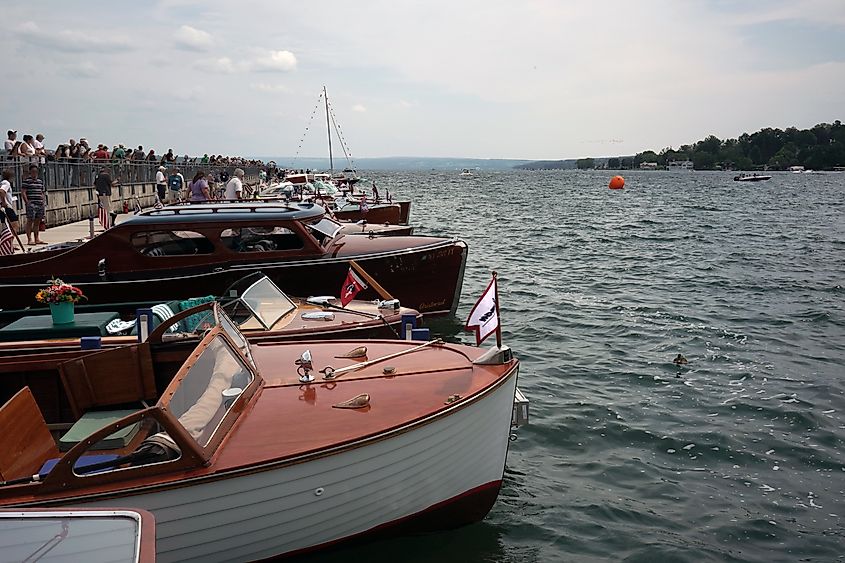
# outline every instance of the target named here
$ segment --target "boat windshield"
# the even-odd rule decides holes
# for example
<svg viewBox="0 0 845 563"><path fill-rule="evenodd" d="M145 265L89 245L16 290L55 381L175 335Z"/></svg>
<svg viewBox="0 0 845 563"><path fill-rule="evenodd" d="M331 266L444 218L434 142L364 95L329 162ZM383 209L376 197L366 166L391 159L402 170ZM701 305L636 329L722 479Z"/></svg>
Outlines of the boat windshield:
<svg viewBox="0 0 845 563"><path fill-rule="evenodd" d="M219 304L215 304L214 313L218 323L237 346L254 368L255 366L248 340L242 334L235 323L230 318Z"/></svg>
<svg viewBox="0 0 845 563"><path fill-rule="evenodd" d="M314 189L316 194L321 195L337 196L341 193L332 183L316 180L313 184Z"/></svg>
<svg viewBox="0 0 845 563"><path fill-rule="evenodd" d="M233 321L237 323L239 329L260 329L269 330L282 318L296 309L296 306L266 275L251 285L242 293L240 297L224 305L224 310Z"/></svg>
<svg viewBox="0 0 845 563"><path fill-rule="evenodd" d="M219 333L202 351L188 370L168 402L168 408L181 425L202 447L207 446L229 410L243 391L254 380L254 375L244 363L242 358Z"/></svg>
<svg viewBox="0 0 845 563"><path fill-rule="evenodd" d="M319 221L306 225L318 241L323 245L328 241L334 238L341 229L341 225L337 222L326 217L322 217Z"/></svg>

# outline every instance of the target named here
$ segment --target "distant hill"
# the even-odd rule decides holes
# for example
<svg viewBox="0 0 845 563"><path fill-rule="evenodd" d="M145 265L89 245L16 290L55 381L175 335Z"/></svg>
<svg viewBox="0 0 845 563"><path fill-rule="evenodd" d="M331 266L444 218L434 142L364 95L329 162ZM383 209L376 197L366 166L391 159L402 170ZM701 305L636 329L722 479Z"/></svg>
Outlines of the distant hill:
<svg viewBox="0 0 845 563"><path fill-rule="evenodd" d="M452 158L408 157L384 157L382 158L355 158L354 165L355 170L440 170L444 171L459 170L465 168L481 170L508 170L530 161L513 159L486 159ZM274 161L278 166L293 168L307 168L321 170L327 170L329 166L329 158L313 158L273 157L258 157L265 162ZM339 171L348 166L346 161L342 159L335 159L334 168Z"/></svg>

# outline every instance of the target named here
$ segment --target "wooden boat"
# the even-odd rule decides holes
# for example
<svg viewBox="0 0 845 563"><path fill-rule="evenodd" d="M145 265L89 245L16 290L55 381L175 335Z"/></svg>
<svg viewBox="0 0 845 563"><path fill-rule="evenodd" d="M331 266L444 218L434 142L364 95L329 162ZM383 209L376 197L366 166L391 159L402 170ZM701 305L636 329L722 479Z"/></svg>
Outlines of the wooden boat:
<svg viewBox="0 0 845 563"><path fill-rule="evenodd" d="M117 563L154 563L156 559L155 550L155 520L150 512L138 509L112 509L43 508L39 509L0 510L0 546L2 550L1 560L10 562L59 561L107 561Z"/></svg>
<svg viewBox="0 0 845 563"><path fill-rule="evenodd" d="M773 177L770 175L746 174L744 173L734 177L734 181L753 182L769 180Z"/></svg>
<svg viewBox="0 0 845 563"><path fill-rule="evenodd" d="M235 292L238 297L229 297L218 301L252 345L291 341L362 338L398 338L405 333L400 323L410 319L414 328L420 325L420 316L416 311L399 306L398 302L365 302L354 300L344 308L334 305L329 297L320 297L313 300L291 299L278 290L267 277L257 275L249 276L225 293L228 297ZM47 314L42 325L28 324L29 330L0 330L0 340L7 333L18 336L29 334L38 340L13 340L0 342L0 403L10 398L25 385L30 386L48 424L61 424L71 420L71 406L61 391L62 385L58 364L90 354L91 350L81 348L80 338L58 338L56 330L49 329L51 322ZM152 355L166 358L192 350L205 332L214 306L214 301L208 301L183 310L175 303L157 305L149 326L149 336L143 335L153 348ZM101 337L99 344L104 350L138 343L137 330L133 329L126 334ZM159 308L164 305L173 315L158 323Z"/></svg>
<svg viewBox="0 0 845 563"><path fill-rule="evenodd" d="M183 362L154 406L139 409L67 445L71 449L61 454L29 390L24 388L0 408L0 508L23 508L66 505L85 507L124 506L148 510L156 516L157 554L160 561L236 561L297 554L372 535L451 528L482 519L494 503L502 482L519 364L506 348L488 351L434 341L421 344L398 341L352 341L251 345L216 305L217 323L194 349L165 363L156 360L146 343L100 352L61 365L65 387L82 425L91 410L148 399L155 382L172 377L172 363ZM348 352L366 346L365 358Z"/></svg>
<svg viewBox="0 0 845 563"><path fill-rule="evenodd" d="M404 304L430 316L454 313L459 299L467 253L466 243L456 239L416 236L348 236L340 233L341 225L324 216L323 207L311 204L232 203L225 206L210 204L152 210L136 215L72 249L0 257L0 309L18 309L33 303L35 293L50 278L57 276L82 288L91 303L118 303L135 301L141 283L145 299L156 301L183 299L199 294L219 294L246 274L260 270L282 289L293 295L333 294L340 290L353 259ZM375 293L370 288L358 296L363 299L375 299Z"/></svg>
<svg viewBox="0 0 845 563"><path fill-rule="evenodd" d="M363 220L374 223L397 225L408 225L410 213L410 201L388 201L384 199L368 200L365 212L361 207L361 197L367 195L362 192L354 192L353 186L347 186L342 189L330 183L324 182L297 184L287 182L272 185L260 192L259 199L266 201L300 201L313 202L325 207L340 222L356 222Z"/></svg>

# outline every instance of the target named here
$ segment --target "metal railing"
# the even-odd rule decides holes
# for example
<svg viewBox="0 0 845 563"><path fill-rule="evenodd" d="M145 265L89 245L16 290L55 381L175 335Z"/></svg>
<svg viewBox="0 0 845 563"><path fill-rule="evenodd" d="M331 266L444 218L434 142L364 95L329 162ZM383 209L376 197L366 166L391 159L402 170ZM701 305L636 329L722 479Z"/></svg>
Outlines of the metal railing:
<svg viewBox="0 0 845 563"><path fill-rule="evenodd" d="M28 176L30 164L38 164L39 175L44 183L47 196L48 223L55 224L63 221L54 213L61 209L76 208L80 209L72 216L89 214L82 207L96 206L97 199L93 184L102 167L121 185L113 192L112 201L131 200L136 196L148 196L154 198L155 177L161 165L159 161L107 160L93 160L63 159L40 162L38 158L0 156L0 171L8 169L12 171L13 194L17 196L16 207L18 211L24 210L20 190L23 179ZM230 178L235 168L242 168L247 178L257 180L260 167L255 165L215 164L206 164L188 161L165 163L165 177L176 169L182 174L187 185L198 171L202 171L220 181L224 172ZM73 220L70 215L63 220Z"/></svg>

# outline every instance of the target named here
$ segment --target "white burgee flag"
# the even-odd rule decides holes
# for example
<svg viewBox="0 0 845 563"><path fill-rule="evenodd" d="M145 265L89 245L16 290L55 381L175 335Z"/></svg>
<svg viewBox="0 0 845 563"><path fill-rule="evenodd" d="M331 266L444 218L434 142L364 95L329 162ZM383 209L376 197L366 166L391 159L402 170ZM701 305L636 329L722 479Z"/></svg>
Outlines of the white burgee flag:
<svg viewBox="0 0 845 563"><path fill-rule="evenodd" d="M466 330L475 332L478 345L490 335L499 329L498 301L497 286L497 277L494 271L493 278L488 286L471 311L465 325Z"/></svg>

